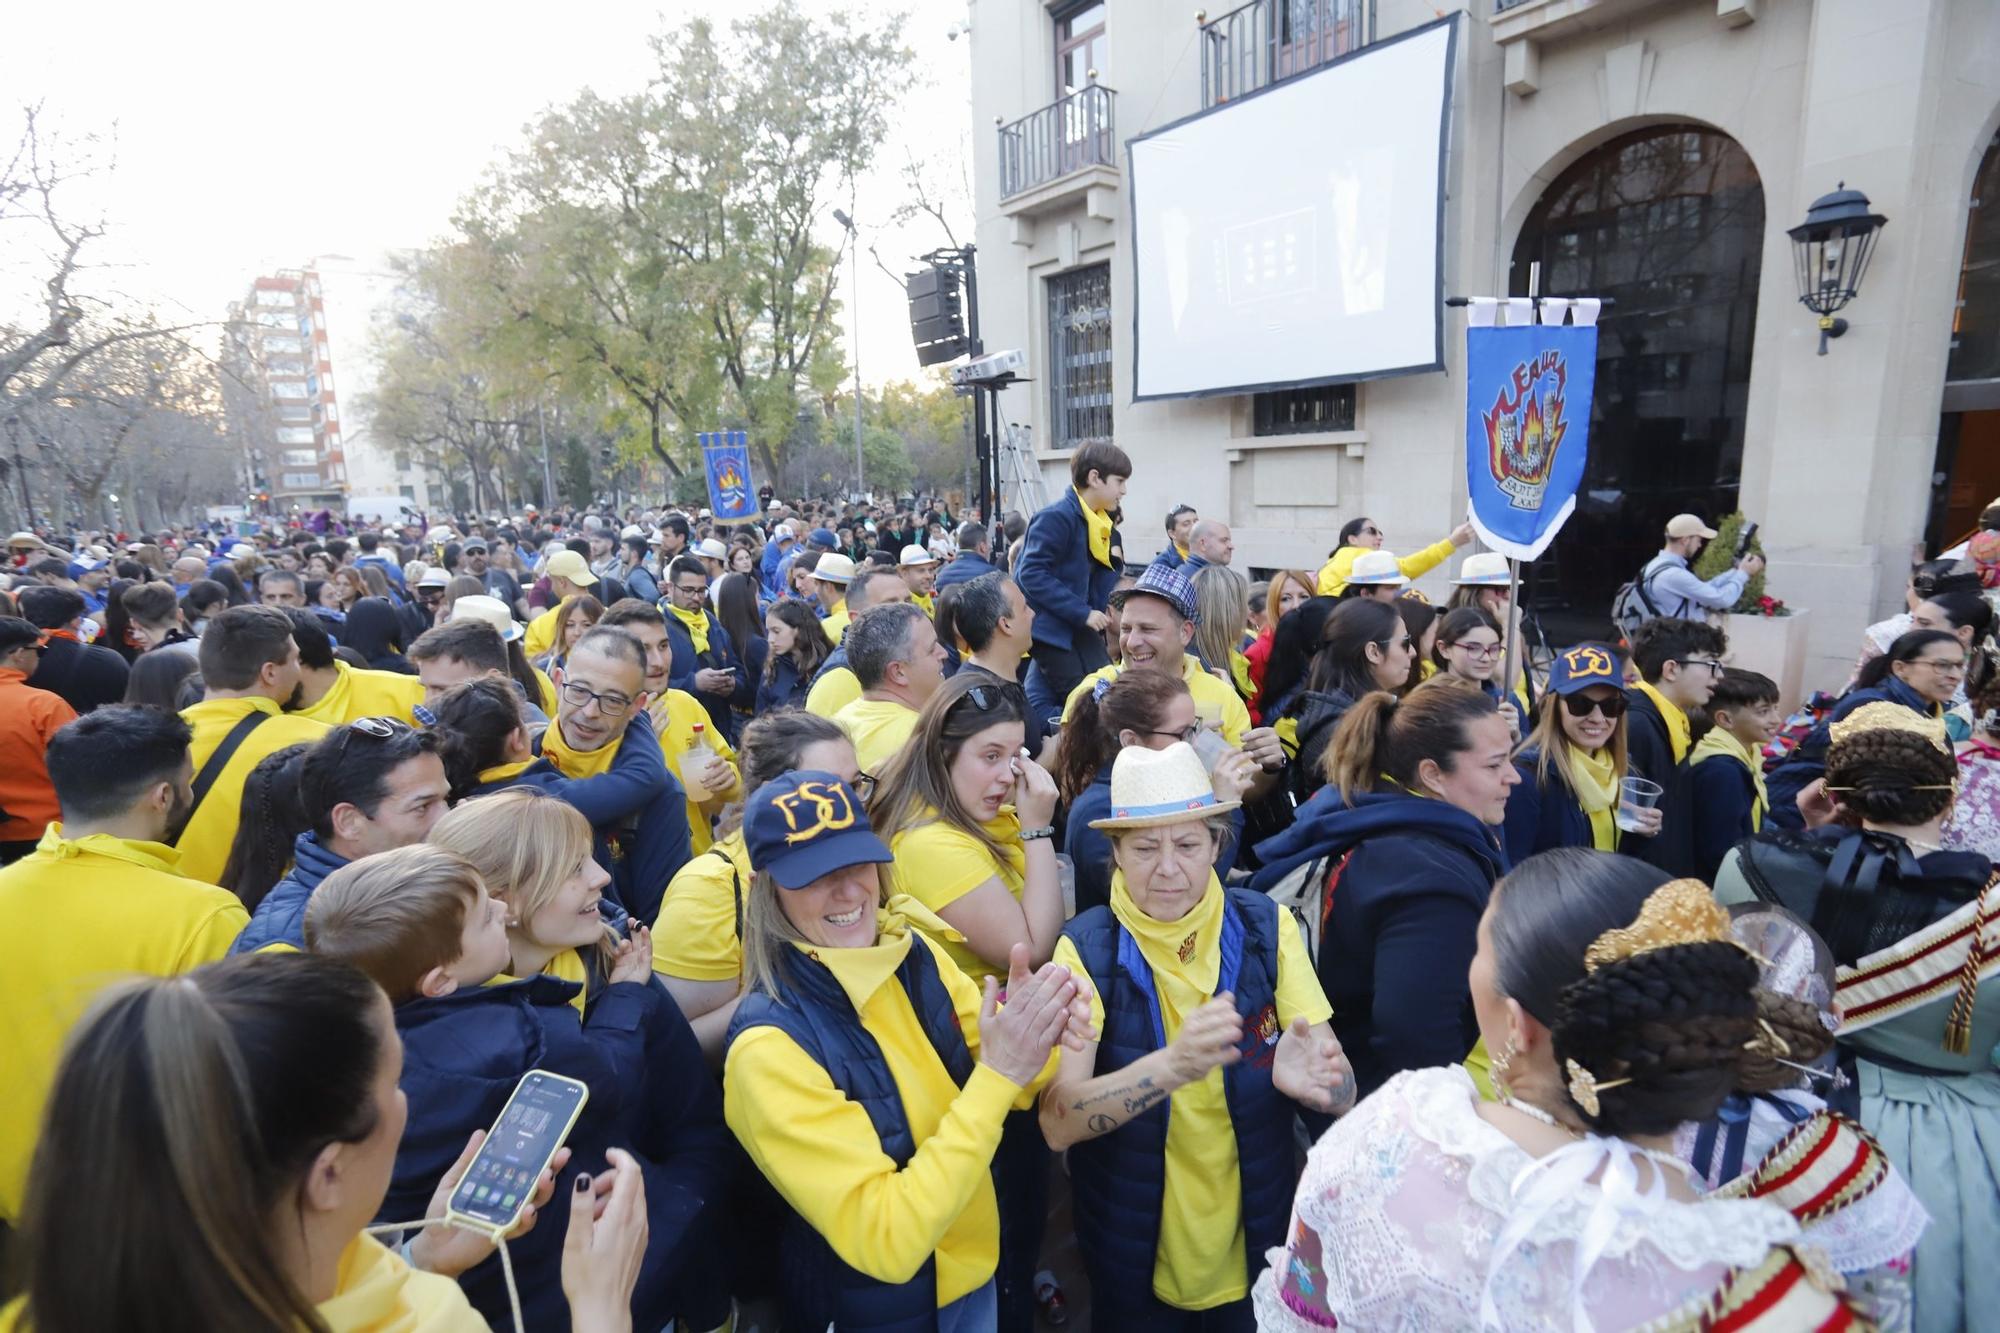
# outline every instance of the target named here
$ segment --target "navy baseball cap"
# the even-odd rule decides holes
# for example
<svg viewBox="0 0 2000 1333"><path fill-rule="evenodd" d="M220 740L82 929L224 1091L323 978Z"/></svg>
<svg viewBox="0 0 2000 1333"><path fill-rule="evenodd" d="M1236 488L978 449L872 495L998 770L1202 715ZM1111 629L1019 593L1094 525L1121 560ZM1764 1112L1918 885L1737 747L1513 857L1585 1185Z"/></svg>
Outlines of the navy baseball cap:
<svg viewBox="0 0 2000 1333"><path fill-rule="evenodd" d="M788 771L757 789L747 803L742 827L752 869L770 874L782 889L801 889L832 872L862 863L889 863L894 859L887 845L873 831L861 802L844 780L825 771Z"/></svg>
<svg viewBox="0 0 2000 1333"><path fill-rule="evenodd" d="M808 543L829 551L834 550L838 544L836 533L824 528L814 528L808 536Z"/></svg>
<svg viewBox="0 0 2000 1333"><path fill-rule="evenodd" d="M1624 685L1624 667L1622 657L1606 644L1584 643L1556 654L1551 664L1547 688L1553 694L1568 695L1590 687L1603 685L1621 689Z"/></svg>

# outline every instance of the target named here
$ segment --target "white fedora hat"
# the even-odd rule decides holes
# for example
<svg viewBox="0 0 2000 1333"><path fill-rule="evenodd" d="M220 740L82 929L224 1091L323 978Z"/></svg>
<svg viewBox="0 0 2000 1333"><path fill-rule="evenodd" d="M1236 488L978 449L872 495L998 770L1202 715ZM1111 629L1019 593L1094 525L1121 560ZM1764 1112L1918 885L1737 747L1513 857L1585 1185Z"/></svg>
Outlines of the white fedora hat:
<svg viewBox="0 0 2000 1333"><path fill-rule="evenodd" d="M1499 552L1483 552L1470 555L1464 560L1457 575L1451 582L1456 586L1508 586L1512 581L1506 557Z"/></svg>
<svg viewBox="0 0 2000 1333"><path fill-rule="evenodd" d="M1365 551L1355 559L1346 580L1348 584L1406 586L1410 580L1402 574L1397 557L1391 552L1384 550Z"/></svg>
<svg viewBox="0 0 2000 1333"><path fill-rule="evenodd" d="M1209 776L1193 747L1185 742L1177 742L1158 752L1136 745L1119 751L1113 763L1111 790L1111 813L1107 818L1090 821L1091 828L1113 830L1139 828L1200 820L1237 809L1241 801L1217 801Z"/></svg>
<svg viewBox="0 0 2000 1333"><path fill-rule="evenodd" d="M451 617L481 620L491 625L505 641L511 642L522 637L523 630L505 603L494 597L481 594L469 594L456 599L451 608Z"/></svg>
<svg viewBox="0 0 2000 1333"><path fill-rule="evenodd" d="M838 552L823 554L812 571L812 577L822 581L838 584L849 584L857 571L851 558Z"/></svg>
<svg viewBox="0 0 2000 1333"><path fill-rule="evenodd" d="M728 555L727 549L723 543L715 538L711 537L702 540L695 545L693 553L700 557L720 561L725 560Z"/></svg>

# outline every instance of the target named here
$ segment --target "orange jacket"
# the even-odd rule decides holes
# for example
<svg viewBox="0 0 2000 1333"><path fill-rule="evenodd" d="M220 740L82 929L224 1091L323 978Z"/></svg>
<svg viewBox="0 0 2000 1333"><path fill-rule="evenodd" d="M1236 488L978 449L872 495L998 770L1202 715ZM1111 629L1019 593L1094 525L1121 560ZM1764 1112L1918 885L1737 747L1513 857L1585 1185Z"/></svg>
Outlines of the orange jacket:
<svg viewBox="0 0 2000 1333"><path fill-rule="evenodd" d="M0 841L34 841L40 838L47 824L60 818L60 811L46 767L45 750L54 732L77 717L71 706L55 693L27 686L24 673L13 670L0 670Z"/></svg>

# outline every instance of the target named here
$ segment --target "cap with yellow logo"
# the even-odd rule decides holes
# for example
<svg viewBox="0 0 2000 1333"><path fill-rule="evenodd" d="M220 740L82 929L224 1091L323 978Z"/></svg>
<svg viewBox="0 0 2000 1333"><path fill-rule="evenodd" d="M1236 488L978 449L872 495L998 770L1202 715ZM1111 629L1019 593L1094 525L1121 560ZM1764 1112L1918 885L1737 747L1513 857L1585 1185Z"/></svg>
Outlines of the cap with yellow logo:
<svg viewBox="0 0 2000 1333"><path fill-rule="evenodd" d="M835 774L821 771L788 771L757 789L746 805L742 829L753 870L768 873L782 889L803 889L825 875L862 863L888 863L894 859L887 845L873 832L862 804L848 784Z"/></svg>
<svg viewBox="0 0 2000 1333"><path fill-rule="evenodd" d="M1556 653L1552 661L1547 688L1552 694L1567 695L1593 686L1606 685L1622 688L1624 684L1624 668L1621 656L1606 644L1585 643Z"/></svg>

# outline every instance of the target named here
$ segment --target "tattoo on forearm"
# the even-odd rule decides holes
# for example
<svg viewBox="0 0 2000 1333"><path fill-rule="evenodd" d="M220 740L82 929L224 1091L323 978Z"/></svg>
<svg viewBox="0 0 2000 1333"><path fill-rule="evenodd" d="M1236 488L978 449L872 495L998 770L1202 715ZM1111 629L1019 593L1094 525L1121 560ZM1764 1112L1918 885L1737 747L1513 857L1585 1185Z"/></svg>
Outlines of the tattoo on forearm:
<svg viewBox="0 0 2000 1333"><path fill-rule="evenodd" d="M1163 1089L1149 1086L1142 1091L1136 1090L1134 1094L1124 1099L1125 1110L1130 1115L1136 1115L1146 1110L1164 1097L1165 1093Z"/></svg>
<svg viewBox="0 0 2000 1333"><path fill-rule="evenodd" d="M1107 1134L1118 1128L1118 1121L1108 1114L1098 1113L1090 1116L1086 1123L1089 1130L1094 1134Z"/></svg>
<svg viewBox="0 0 2000 1333"><path fill-rule="evenodd" d="M1127 1098L1155 1088L1155 1081L1151 1075L1141 1076L1135 1083L1128 1086L1113 1087L1091 1096L1079 1099L1072 1103L1072 1108L1079 1111L1110 1101Z"/></svg>

